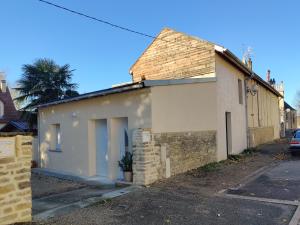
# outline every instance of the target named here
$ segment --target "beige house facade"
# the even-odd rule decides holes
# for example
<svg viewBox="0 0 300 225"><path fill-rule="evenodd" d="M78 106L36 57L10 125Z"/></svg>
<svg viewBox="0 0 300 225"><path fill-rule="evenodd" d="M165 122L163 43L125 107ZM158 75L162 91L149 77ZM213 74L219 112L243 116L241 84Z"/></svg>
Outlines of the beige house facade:
<svg viewBox="0 0 300 225"><path fill-rule="evenodd" d="M39 111L39 144L40 166L47 169L89 177L105 177L112 180L123 179L122 174L118 166L118 161L127 150L133 153L133 182L137 184L148 185L160 179L169 177L204 165L208 163L226 159L228 155L241 153L245 149L279 138L280 124L279 101L282 95L252 71L250 63L246 64L241 61L227 49L209 42L180 33L170 29L164 29L130 69L132 83L86 94L70 99L54 102L40 106Z"/></svg>
<svg viewBox="0 0 300 225"><path fill-rule="evenodd" d="M291 106L286 102L284 103L285 117L285 126L287 130L293 130L297 128L297 110Z"/></svg>

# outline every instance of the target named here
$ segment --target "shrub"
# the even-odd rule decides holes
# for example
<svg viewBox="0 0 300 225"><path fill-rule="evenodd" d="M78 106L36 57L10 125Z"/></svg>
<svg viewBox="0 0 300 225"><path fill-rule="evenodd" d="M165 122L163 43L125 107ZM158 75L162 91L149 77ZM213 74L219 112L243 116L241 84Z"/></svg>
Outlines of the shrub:
<svg viewBox="0 0 300 225"><path fill-rule="evenodd" d="M220 169L220 163L216 162L211 163L207 164L200 168L204 171L207 172L215 171Z"/></svg>
<svg viewBox="0 0 300 225"><path fill-rule="evenodd" d="M252 147L253 148L248 148L244 150L242 154L247 155L251 155L257 151L257 149Z"/></svg>
<svg viewBox="0 0 300 225"><path fill-rule="evenodd" d="M124 172L132 172L132 168L133 158L132 160L133 156L132 153L128 152L125 152L125 154L119 162L119 165Z"/></svg>

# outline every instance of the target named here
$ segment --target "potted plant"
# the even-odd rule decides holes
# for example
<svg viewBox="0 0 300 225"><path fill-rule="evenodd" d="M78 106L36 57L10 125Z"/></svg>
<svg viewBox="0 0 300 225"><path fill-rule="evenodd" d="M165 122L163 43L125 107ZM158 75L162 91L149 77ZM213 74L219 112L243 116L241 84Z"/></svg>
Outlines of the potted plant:
<svg viewBox="0 0 300 225"><path fill-rule="evenodd" d="M131 182L132 180L132 162L133 162L132 158L133 154L127 151L120 161L119 160L119 165L121 169L122 169L124 174L124 178L126 182Z"/></svg>

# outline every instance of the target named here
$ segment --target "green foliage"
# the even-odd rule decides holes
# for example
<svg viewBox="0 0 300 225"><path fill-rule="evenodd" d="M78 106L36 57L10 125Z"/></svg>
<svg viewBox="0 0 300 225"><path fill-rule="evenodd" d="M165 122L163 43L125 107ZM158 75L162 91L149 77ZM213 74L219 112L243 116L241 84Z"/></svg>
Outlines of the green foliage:
<svg viewBox="0 0 300 225"><path fill-rule="evenodd" d="M132 153L128 152L125 152L125 154L119 162L119 165L124 172L131 172L132 170L133 157Z"/></svg>
<svg viewBox="0 0 300 225"><path fill-rule="evenodd" d="M215 162L207 164L200 168L202 169L202 170L206 172L210 172L215 171L220 169L221 164L217 162Z"/></svg>
<svg viewBox="0 0 300 225"><path fill-rule="evenodd" d="M37 122L37 112L35 111L21 111L22 115L21 113L21 119L28 122L29 126L31 129L36 128Z"/></svg>
<svg viewBox="0 0 300 225"><path fill-rule="evenodd" d="M68 64L61 66L57 65L53 60L47 59L38 59L32 64L27 64L23 65L22 70L23 73L21 79L18 79L16 91L20 94L14 100L20 103L25 103L25 106L23 108L24 111L34 111L38 105L75 96L79 94L74 90L77 88L77 84L71 82L73 70L71 70Z"/></svg>
<svg viewBox="0 0 300 225"><path fill-rule="evenodd" d="M211 172L220 170L223 164L224 165L233 163L237 163L242 160L249 156L251 156L258 150L255 148L246 148L241 154L235 155L228 155L227 160L222 160L224 161L210 163L205 165L201 167L201 170L205 172Z"/></svg>
<svg viewBox="0 0 300 225"><path fill-rule="evenodd" d="M257 150L256 148L248 148L244 150L242 154L245 155L250 155L254 154Z"/></svg>
<svg viewBox="0 0 300 225"><path fill-rule="evenodd" d="M228 156L228 160L233 161L239 161L245 157L250 156L251 156L258 150L255 148L248 148L244 150L241 154L235 155L230 155Z"/></svg>
<svg viewBox="0 0 300 225"><path fill-rule="evenodd" d="M228 160L234 161L238 161L243 157L241 155L229 155L228 158Z"/></svg>

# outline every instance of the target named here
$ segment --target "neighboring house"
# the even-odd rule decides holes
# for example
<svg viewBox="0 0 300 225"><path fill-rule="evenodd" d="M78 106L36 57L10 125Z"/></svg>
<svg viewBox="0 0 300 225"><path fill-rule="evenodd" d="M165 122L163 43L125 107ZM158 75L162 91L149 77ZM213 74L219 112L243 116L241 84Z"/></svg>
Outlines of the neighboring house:
<svg viewBox="0 0 300 225"><path fill-rule="evenodd" d="M299 128L300 130L300 117L298 113L297 120L297 128Z"/></svg>
<svg viewBox="0 0 300 225"><path fill-rule="evenodd" d="M31 133L34 135L36 135L37 131L36 126L31 127L28 122L24 121L17 120L15 121L11 120L13 121L9 121L5 126L0 129L0 132L16 132L21 133L19 132L28 133L28 132Z"/></svg>
<svg viewBox="0 0 300 225"><path fill-rule="evenodd" d="M295 129L297 126L297 111L286 102L285 103L284 97L285 93L284 82L282 81L279 83L271 83L270 80L270 70L268 70L267 77L267 82L269 82L283 97L284 98L279 98L280 119L280 124L281 128L280 133L281 137L285 137L286 135L286 131L291 129Z"/></svg>
<svg viewBox="0 0 300 225"><path fill-rule="evenodd" d="M7 86L6 81L3 74L1 72L0 74L0 119L0 129L6 125L9 121L14 120L18 120L20 116L19 117L19 113L16 109L13 101L11 96L9 88Z"/></svg>
<svg viewBox="0 0 300 225"><path fill-rule="evenodd" d="M297 110L295 109L286 102L284 103L285 115L285 124L286 130L295 129L297 128Z"/></svg>
<svg viewBox="0 0 300 225"><path fill-rule="evenodd" d="M122 178L122 174L118 166L118 162L126 150L133 152L133 183L147 185L159 179L168 177L209 163L226 159L231 154L238 154L247 148L279 138L280 126L279 99L283 97L277 90L253 72L251 58L245 64L226 48L170 29L164 29L131 68L132 83L81 95L73 98L45 104L39 107L39 144L40 166L47 169L77 175L106 177L113 180Z"/></svg>

